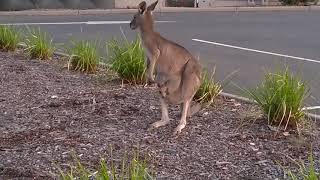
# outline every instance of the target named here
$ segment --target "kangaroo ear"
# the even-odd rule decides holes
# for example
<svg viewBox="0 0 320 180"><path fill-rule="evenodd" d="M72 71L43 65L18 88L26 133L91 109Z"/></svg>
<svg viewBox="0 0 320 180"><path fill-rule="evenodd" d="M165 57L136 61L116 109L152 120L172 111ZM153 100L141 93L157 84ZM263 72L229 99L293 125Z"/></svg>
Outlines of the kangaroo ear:
<svg viewBox="0 0 320 180"><path fill-rule="evenodd" d="M147 2L143 1L138 5L138 9L141 14L143 14L143 13L146 9L147 4L145 3Z"/></svg>
<svg viewBox="0 0 320 180"><path fill-rule="evenodd" d="M158 0L152 4L149 6L148 6L147 10L149 11L153 11L158 3Z"/></svg>

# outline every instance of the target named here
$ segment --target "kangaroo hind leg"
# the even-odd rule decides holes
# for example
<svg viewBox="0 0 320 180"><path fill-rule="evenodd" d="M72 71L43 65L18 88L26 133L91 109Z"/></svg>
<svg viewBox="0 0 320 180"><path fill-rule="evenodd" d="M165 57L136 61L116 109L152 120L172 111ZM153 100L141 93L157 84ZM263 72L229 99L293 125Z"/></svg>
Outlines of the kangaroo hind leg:
<svg viewBox="0 0 320 180"><path fill-rule="evenodd" d="M180 133L185 127L187 122L186 123L186 119L188 115L188 110L190 113L190 105L193 98L200 85L200 76L198 72L198 70L194 63L190 62L192 63L187 63L187 64L182 76L182 81L181 96L183 100L183 105L182 109L181 118L179 124L176 128L174 132L174 136Z"/></svg>

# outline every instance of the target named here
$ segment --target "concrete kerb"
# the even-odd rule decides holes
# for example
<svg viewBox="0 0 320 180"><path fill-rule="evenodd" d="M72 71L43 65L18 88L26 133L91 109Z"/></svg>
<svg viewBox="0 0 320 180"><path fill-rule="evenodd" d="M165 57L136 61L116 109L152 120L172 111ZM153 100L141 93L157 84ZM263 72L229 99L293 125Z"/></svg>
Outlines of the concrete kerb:
<svg viewBox="0 0 320 180"><path fill-rule="evenodd" d="M320 10L320 6L264 6L262 7L224 7L202 8L198 8L170 7L166 7L157 9L156 12L247 12L270 11L315 11ZM119 13L134 13L138 10L134 9L100 9L78 10L62 9L57 10L50 9L46 10L35 10L13 11L0 11L0 16L36 16L43 15L47 16L60 15L103 15Z"/></svg>
<svg viewBox="0 0 320 180"><path fill-rule="evenodd" d="M248 103L257 104L256 101L254 101L248 98L232 94L224 92L221 92L220 95L224 97L232 99L236 99L236 100ZM310 113L306 113L306 116L313 119L318 120L316 121L320 120L320 115ZM70 57L70 55L62 52L56 51L55 50L54 55L55 55L63 57ZM28 47L24 44L19 44L18 46L22 48L25 48ZM102 62L99 62L99 65L102 66L106 67L108 65Z"/></svg>

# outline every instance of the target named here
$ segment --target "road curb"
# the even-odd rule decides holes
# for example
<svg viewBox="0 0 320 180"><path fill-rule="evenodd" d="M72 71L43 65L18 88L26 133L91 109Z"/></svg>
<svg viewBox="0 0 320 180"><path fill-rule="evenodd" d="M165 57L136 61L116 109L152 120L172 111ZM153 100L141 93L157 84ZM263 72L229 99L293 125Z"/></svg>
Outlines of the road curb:
<svg viewBox="0 0 320 180"><path fill-rule="evenodd" d="M224 7L202 8L188 8L180 7L178 8L174 7L170 7L160 8L155 11L157 12L166 12L170 13L179 12L257 12L262 11L260 12L267 11L316 11L320 10L320 6L266 6L264 7ZM32 10L14 11L0 11L0 16L48 16L77 15L103 15L121 13L134 13L138 10L134 9L98 9L82 10L60 9L50 9L36 10Z"/></svg>
<svg viewBox="0 0 320 180"><path fill-rule="evenodd" d="M224 92L220 92L222 93L218 94L224 97L232 99L236 99L236 100L248 103L257 104L256 102L248 98L244 97L229 93ZM318 121L320 120L320 115L310 113L306 113L306 116L310 118L314 119ZM69 55L63 52L55 51L54 54L55 55L63 57L69 57ZM19 44L18 47L24 48L28 47L24 44ZM107 64L100 62L99 65L102 66L107 66Z"/></svg>

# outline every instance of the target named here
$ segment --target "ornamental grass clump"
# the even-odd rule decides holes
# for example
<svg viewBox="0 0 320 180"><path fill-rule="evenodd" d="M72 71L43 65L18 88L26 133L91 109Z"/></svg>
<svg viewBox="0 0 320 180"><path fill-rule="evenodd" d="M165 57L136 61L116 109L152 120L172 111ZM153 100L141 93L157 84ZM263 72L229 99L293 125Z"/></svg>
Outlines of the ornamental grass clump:
<svg viewBox="0 0 320 180"><path fill-rule="evenodd" d="M69 55L69 68L73 69L74 70L89 73L95 73L99 64L100 61L99 54L97 50L97 43L90 42L88 41L83 40L81 41L75 42L74 41L73 46L70 50Z"/></svg>
<svg viewBox="0 0 320 180"><path fill-rule="evenodd" d="M84 180L89 180L93 179L100 180L155 180L155 176L153 171L149 164L148 158L143 159L145 160L140 159L138 154L135 154L128 162L127 155L124 155L123 159L122 159L121 163L117 163L112 159L109 164L103 159L101 159L99 167L95 170L88 170L85 166L81 164L80 160L74 157L75 160L77 164L68 171L62 171L59 167L60 175L60 180L75 180L79 179Z"/></svg>
<svg viewBox="0 0 320 180"><path fill-rule="evenodd" d="M2 25L0 25L0 49L4 51L15 51L18 45L21 36L19 31L14 28L10 26Z"/></svg>
<svg viewBox="0 0 320 180"><path fill-rule="evenodd" d="M206 103L210 104L213 103L214 99L222 92L222 86L220 83L216 82L215 81L214 77L215 73L215 67L213 71L210 75L206 70L202 72L201 80L201 84L199 88L194 97L194 100L201 103L201 104Z"/></svg>
<svg viewBox="0 0 320 180"><path fill-rule="evenodd" d="M126 40L120 41L115 39L108 43L107 47L109 56L110 68L117 73L120 78L128 83L135 84L141 84L145 83L145 72L146 70L144 58L145 58L144 51L142 47L141 40L142 39L138 38L131 42Z"/></svg>
<svg viewBox="0 0 320 180"><path fill-rule="evenodd" d="M247 91L249 95L252 99L256 101L263 111L267 118L269 124L278 125L285 125L285 130L288 125L293 125L297 126L304 118L305 114L302 109L303 101L307 97L309 90L308 86L297 76L289 72L288 67L284 71L276 73L266 73L263 83L254 89Z"/></svg>
<svg viewBox="0 0 320 180"><path fill-rule="evenodd" d="M26 43L27 47L25 49L31 59L41 59L39 60L51 59L53 55L55 48L53 41L48 35L46 32L42 32L39 27L39 29L34 29L30 30L28 35L26 39Z"/></svg>

